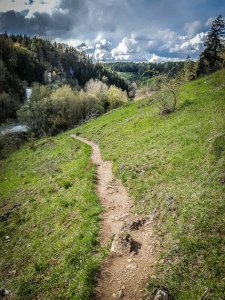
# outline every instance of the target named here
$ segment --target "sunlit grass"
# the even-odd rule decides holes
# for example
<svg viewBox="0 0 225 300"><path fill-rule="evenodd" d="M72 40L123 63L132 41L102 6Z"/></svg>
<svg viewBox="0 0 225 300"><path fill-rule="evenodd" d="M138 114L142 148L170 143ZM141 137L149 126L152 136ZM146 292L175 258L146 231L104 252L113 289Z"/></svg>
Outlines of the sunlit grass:
<svg viewBox="0 0 225 300"><path fill-rule="evenodd" d="M153 210L158 212L159 217L155 223L156 232L162 232L160 239L162 246L161 258L163 262L157 269L157 277L153 284L165 284L178 299L200 299L207 287L209 299L225 299L224 267L225 263L225 232L224 228L225 208L225 126L224 122L225 118L225 70L217 73L180 87L180 92L177 110L173 113L163 117L158 115L157 107L149 104L148 98L136 103L130 103L97 119L77 128L73 132L99 143L104 159L113 161L113 170L116 176L120 178L135 202L137 211L147 214L151 214Z"/></svg>
<svg viewBox="0 0 225 300"><path fill-rule="evenodd" d="M113 161L113 173L122 180L134 202L136 211L147 215L157 212L158 217L155 221L155 230L162 248L159 256L160 262L155 272L156 278L151 280L149 284L150 289L159 284L168 287L175 297L182 300L200 299L206 290L210 299L225 299L224 267L225 263L225 232L224 228L225 210L225 126L224 121L225 113L224 90L225 72L222 71L180 87L180 92L177 110L172 114L165 116L159 116L157 107L146 99L136 103L129 103L71 131L99 143L104 159ZM28 144L0 161L0 198L1 216L11 211L10 219L0 222L1 272L1 286L12 292L12 299L91 299L96 276L104 250L98 246L100 213L101 209L95 191L96 176L94 167L90 161L91 148L69 137L69 132L54 138L44 139Z"/></svg>
<svg viewBox="0 0 225 300"><path fill-rule="evenodd" d="M79 142L65 134L52 139L43 139L35 143L35 150L31 151L28 145L10 155L7 159L1 161L0 187L1 215L11 211L12 215L7 221L0 222L1 274L1 286L13 293L13 299L90 299L102 255L97 241L99 234L99 214L101 210L95 191L95 168L90 161L90 147ZM13 208L16 203L20 205Z"/></svg>

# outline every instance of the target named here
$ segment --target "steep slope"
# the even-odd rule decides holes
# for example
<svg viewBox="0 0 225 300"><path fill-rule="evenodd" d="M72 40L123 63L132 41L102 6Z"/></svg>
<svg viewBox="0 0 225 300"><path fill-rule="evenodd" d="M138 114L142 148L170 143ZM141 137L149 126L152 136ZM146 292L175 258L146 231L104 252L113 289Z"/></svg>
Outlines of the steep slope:
<svg viewBox="0 0 225 300"><path fill-rule="evenodd" d="M224 83L225 71L223 70L212 75L193 82L180 87L180 91L178 107L176 112L165 117L159 116L157 108L146 99L137 103L128 104L80 127L76 128L73 132L99 144L104 160L112 160L114 175L121 179L135 203L137 212L153 215L155 220L155 230L161 242L161 263L158 267L156 277L150 283L150 288L162 283L168 287L177 299L199 299L203 294L213 299L224 298L225 288L223 268L225 260L224 216L225 212L224 193L225 145L224 120L225 108L224 97L225 87Z"/></svg>
<svg viewBox="0 0 225 300"><path fill-rule="evenodd" d="M69 134L76 134L99 144L104 161L113 161L113 176L121 180L134 204L131 212L147 216L154 221L154 234L160 248L159 257L159 264L149 282L149 290L154 289L158 285L165 285L177 299L225 299L224 267L225 263L225 232L224 228L225 210L225 126L224 122L225 108L224 96L225 92L225 70L180 87L180 92L177 110L172 114L165 116L159 116L157 107L147 99L121 107L55 138L47 138L36 141L32 139L23 147L0 161L0 206L1 286L11 292L10 299L88 299L92 297L96 277L102 257L108 251L98 244L99 237L101 208L95 190L96 177L94 165L90 162L91 148L71 138Z"/></svg>

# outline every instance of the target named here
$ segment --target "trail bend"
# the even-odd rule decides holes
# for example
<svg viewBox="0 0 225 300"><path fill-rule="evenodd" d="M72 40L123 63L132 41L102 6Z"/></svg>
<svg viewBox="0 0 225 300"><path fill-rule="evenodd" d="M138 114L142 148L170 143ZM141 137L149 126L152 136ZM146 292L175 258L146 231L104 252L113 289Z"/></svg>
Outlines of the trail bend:
<svg viewBox="0 0 225 300"><path fill-rule="evenodd" d="M132 240L132 252L119 255L118 253L112 252L106 257L102 265L95 291L95 300L107 300L120 299L129 300L133 299L137 300L141 299L147 292L146 288L148 279L154 276L153 271L157 261L158 247L158 241L154 234L152 220L150 216L145 216L143 224L134 230L126 229ZM91 160L96 166L97 179L96 190L103 208L103 212L101 216L101 232L100 245L105 246L109 244L113 236L117 235L124 234L123 226L141 220L142 216L132 213L133 204L120 180L116 179L113 175L112 170L112 162L102 160L99 146L95 143L87 140L71 133L71 137L87 144L92 147L92 151Z"/></svg>

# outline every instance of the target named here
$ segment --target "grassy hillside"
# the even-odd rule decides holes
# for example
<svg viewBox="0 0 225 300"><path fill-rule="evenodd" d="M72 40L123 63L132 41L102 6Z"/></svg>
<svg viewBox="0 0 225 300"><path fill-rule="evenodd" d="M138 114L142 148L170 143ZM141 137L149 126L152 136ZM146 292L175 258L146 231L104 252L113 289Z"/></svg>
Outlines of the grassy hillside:
<svg viewBox="0 0 225 300"><path fill-rule="evenodd" d="M156 106L148 104L147 99L137 103L129 104L105 115L100 118L74 130L78 134L99 143L104 159L114 161L114 173L121 179L136 203L137 211L147 214L154 214L156 219L155 225L162 248L160 264L156 273L156 279L150 281L150 288L156 284L165 284L173 293L177 299L200 299L204 292L211 299L225 299L225 283L224 276L225 254L225 231L224 227L225 211L225 126L224 122L225 110L225 70L182 86L180 90L178 108L176 112L165 117L159 116Z"/></svg>
<svg viewBox="0 0 225 300"><path fill-rule="evenodd" d="M135 81L137 78L137 72L116 72L120 75L119 76L130 81Z"/></svg>
<svg viewBox="0 0 225 300"><path fill-rule="evenodd" d="M71 131L99 143L104 159L113 161L113 171L122 181L135 202L137 211L147 215L154 214L155 229L161 246L160 263L153 278L149 282L150 289L159 284L164 284L174 294L176 299L225 299L224 267L225 263L225 229L224 225L225 213L225 126L224 122L225 110L225 70L180 87L178 106L176 112L166 116L159 116L157 107L146 99L135 103L130 103ZM0 162L0 197L1 217L11 212L10 218L0 222L1 272L1 286L13 292L13 299L91 299L92 288L104 249L99 249L97 241L99 233L99 214L101 210L94 188L95 178L95 170L90 161L90 148L69 137L69 132L52 139L44 139L30 143ZM205 298L201 297L205 291Z"/></svg>
<svg viewBox="0 0 225 300"><path fill-rule="evenodd" d="M149 86L154 80L154 78L150 78L147 76L138 76L138 73L136 72L117 72L120 77L130 81L131 82L136 82L138 86L142 87L145 86Z"/></svg>
<svg viewBox="0 0 225 300"><path fill-rule="evenodd" d="M101 210L95 191L95 170L89 159L91 151L89 147L72 139L67 133L52 139L43 139L29 144L11 155L5 160L0 160L0 206L1 210L0 215L7 217L7 212L12 214L5 222L1 217L0 228L0 247L1 251L0 270L1 286L13 293L11 299L90 299L96 273L99 267L102 251L99 247L97 241L99 234L99 214Z"/></svg>

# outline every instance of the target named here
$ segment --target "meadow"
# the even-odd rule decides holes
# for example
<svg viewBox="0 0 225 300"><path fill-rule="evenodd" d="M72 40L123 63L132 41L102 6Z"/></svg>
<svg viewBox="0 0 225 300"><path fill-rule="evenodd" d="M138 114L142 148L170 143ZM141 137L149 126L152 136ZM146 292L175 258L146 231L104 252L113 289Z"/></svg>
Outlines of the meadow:
<svg viewBox="0 0 225 300"><path fill-rule="evenodd" d="M98 246L100 212L102 210L95 192L95 167L89 160L91 151L89 147L73 139L66 133L55 138L47 138L30 142L1 162L0 188L1 192L1 215L6 217L9 212L11 216L5 221L0 222L1 272L1 286L10 291L12 299L90 299L92 294L96 276L104 250Z"/></svg>
<svg viewBox="0 0 225 300"><path fill-rule="evenodd" d="M148 215L152 214L156 216L155 227L162 249L156 274L156 279L149 282L149 289L153 288L157 285L163 284L169 288L177 299L200 299L204 293L213 299L225 299L224 267L225 261L225 232L224 228L225 206L224 200L225 182L225 106L224 97L225 87L224 80L225 72L223 70L214 74L180 86L176 112L161 117L157 107L151 99L144 99L135 103L128 104L114 111L109 112L100 118L74 130L78 134L99 143L104 159L113 161L113 170L115 175L120 178L127 189L135 204L137 212Z"/></svg>
<svg viewBox="0 0 225 300"><path fill-rule="evenodd" d="M225 98L225 69L213 74L183 85L179 89L177 108L173 113L163 116L159 114L158 108L151 99L147 98L134 103L128 103L70 131L53 138L46 138L29 143L0 162L0 194L1 215L11 212L10 218L0 223L0 232L1 260L0 264L2 285L13 293L16 299L46 299L91 299L95 281L103 256L107 253L107 249L101 249L98 243L100 232L100 213L102 209L95 191L95 169L90 160L91 148L69 137L72 132L99 144L103 159L112 161L114 175L121 180L134 202L136 212L142 215L153 215L155 230L161 249L154 279L149 280L149 291L160 285L165 285L177 299L184 300L206 298L216 300L225 298L225 280L224 276L225 254L225 231L224 227L225 209L224 195L225 191Z"/></svg>

